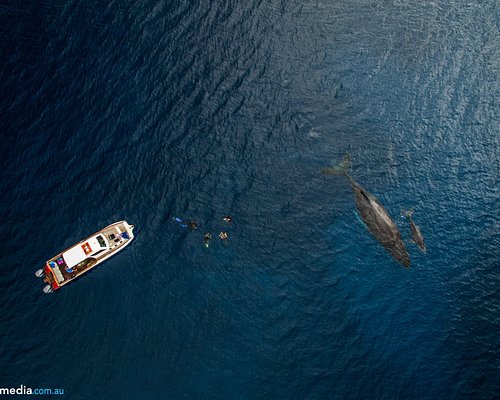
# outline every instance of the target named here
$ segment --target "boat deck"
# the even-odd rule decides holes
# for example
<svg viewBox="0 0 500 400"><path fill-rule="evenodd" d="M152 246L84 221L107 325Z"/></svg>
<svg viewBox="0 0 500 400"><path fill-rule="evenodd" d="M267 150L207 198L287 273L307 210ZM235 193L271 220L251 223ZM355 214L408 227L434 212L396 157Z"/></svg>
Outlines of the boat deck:
<svg viewBox="0 0 500 400"><path fill-rule="evenodd" d="M93 236L100 235L104 236L110 248L92 257L89 257L80 263L71 268L67 266L62 256L63 252L47 261L47 265L51 265L51 269L57 278L59 286L65 284L93 267L99 263L110 257L114 253L123 247L131 238L124 223L122 222L111 225L96 233L90 237L79 242L79 246ZM52 274L47 274L45 281L51 285L54 280Z"/></svg>

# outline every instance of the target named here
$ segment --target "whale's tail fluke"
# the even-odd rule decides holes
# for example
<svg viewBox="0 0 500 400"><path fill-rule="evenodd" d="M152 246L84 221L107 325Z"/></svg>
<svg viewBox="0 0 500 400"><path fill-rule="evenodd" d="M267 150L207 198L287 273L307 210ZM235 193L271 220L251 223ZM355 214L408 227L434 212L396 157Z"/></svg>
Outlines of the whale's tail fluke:
<svg viewBox="0 0 500 400"><path fill-rule="evenodd" d="M408 210L406 210L402 209L401 212L401 216L404 217L411 218L414 212L414 209L412 208Z"/></svg>
<svg viewBox="0 0 500 400"><path fill-rule="evenodd" d="M329 167L321 168L320 172L323 174L328 175L348 175L349 170L350 166L350 157L348 153L344 153L343 159L341 163L333 167Z"/></svg>

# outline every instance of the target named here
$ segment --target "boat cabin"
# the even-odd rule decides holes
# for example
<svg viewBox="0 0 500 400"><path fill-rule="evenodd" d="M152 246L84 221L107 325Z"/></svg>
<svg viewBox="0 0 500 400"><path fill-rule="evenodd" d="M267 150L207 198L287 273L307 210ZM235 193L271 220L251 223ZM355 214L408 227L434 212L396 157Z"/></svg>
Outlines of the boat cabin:
<svg viewBox="0 0 500 400"><path fill-rule="evenodd" d="M80 263L86 259L90 257L95 257L109 249L109 245L106 240L102 235L98 235L93 237L82 243L75 246L62 254L62 256L68 268L72 268Z"/></svg>

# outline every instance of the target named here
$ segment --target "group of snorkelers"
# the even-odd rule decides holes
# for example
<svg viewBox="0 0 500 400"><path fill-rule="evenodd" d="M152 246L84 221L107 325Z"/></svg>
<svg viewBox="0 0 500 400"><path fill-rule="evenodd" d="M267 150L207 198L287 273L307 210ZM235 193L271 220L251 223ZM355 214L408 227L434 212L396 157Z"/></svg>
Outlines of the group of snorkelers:
<svg viewBox="0 0 500 400"><path fill-rule="evenodd" d="M173 221L177 222L181 227L185 229L196 230L199 225L196 221L192 220L188 220L174 216ZM204 236L204 246L208 248L210 242L212 238L212 234L208 231ZM225 231L221 231L218 235L219 238L224 241L228 239L228 233ZM221 219L227 224L231 223L233 219L231 216L227 215Z"/></svg>

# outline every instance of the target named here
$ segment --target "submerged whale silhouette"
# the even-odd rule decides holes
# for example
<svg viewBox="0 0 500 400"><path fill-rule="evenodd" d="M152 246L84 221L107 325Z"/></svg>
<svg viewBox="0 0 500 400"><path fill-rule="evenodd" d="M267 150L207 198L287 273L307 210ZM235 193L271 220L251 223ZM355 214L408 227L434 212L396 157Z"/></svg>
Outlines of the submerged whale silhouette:
<svg viewBox="0 0 500 400"><path fill-rule="evenodd" d="M354 192L356 207L360 216L370 232L385 249L402 265L408 268L410 265L410 257L404 245L400 232L387 211L378 200L375 196L370 193L360 185L349 175L348 171L350 163L350 157L346 153L341 164L334 167L322 168L321 173L328 175L345 175L349 181Z"/></svg>
<svg viewBox="0 0 500 400"><path fill-rule="evenodd" d="M410 227L412 238L415 243L420 249L424 254L426 251L426 247L423 236L421 232L419 227L414 223L412 216L414 211L415 210L411 209L407 211L403 210L403 211L402 215L407 217L410 224Z"/></svg>

